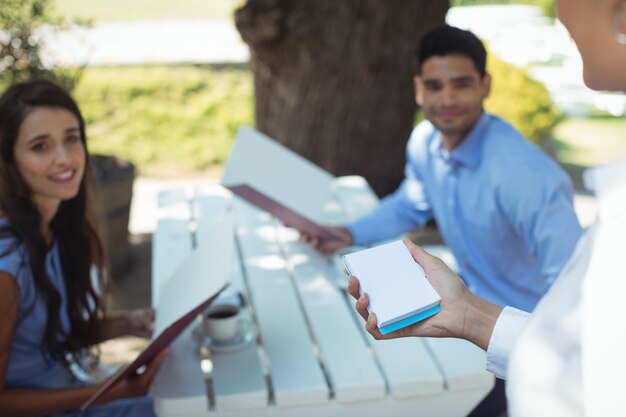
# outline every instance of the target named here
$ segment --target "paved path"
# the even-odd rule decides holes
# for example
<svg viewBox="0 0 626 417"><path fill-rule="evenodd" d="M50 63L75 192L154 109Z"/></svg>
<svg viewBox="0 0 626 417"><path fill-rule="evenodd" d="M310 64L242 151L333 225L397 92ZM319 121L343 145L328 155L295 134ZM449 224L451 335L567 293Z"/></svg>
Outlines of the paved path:
<svg viewBox="0 0 626 417"><path fill-rule="evenodd" d="M76 27L64 31L56 32L45 29L42 33L46 42L44 62L64 66L89 66L147 64L212 63L241 63L249 61L249 49L241 39L233 23L225 19L180 19L178 20L165 20L97 23L92 28Z"/></svg>
<svg viewBox="0 0 626 417"><path fill-rule="evenodd" d="M40 33L45 39L44 63L66 66L89 66L145 64L218 63L244 63L249 61L249 49L242 41L231 20L220 18L114 22L101 22L90 28L75 27L68 30L57 32L44 28ZM571 114L584 115L596 107L621 116L626 110L626 96L592 91L583 84L580 58L576 49L562 25L541 15L541 8L524 5L485 5L451 8L447 16L447 23L471 30L488 42L492 51L505 60L521 67L530 66L531 75L546 85L557 105Z"/></svg>

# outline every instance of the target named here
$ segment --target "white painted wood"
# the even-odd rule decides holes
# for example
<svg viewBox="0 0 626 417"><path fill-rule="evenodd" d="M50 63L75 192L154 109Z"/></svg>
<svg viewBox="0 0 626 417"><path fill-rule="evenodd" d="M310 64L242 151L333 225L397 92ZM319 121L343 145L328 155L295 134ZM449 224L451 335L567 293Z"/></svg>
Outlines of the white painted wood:
<svg viewBox="0 0 626 417"><path fill-rule="evenodd" d="M286 263L277 241L276 227L271 223L269 215L236 198L234 202L238 220L238 236L245 273L251 292L251 299L257 316L262 342L271 366L269 371L277 406L284 407L309 405L327 402L329 398L329 390L317 359L313 352L313 346L309 333L308 325L303 314L294 286L286 269Z"/></svg>
<svg viewBox="0 0 626 417"><path fill-rule="evenodd" d="M269 404L269 394L256 341L240 350L221 353L217 352L213 353L213 384L216 402L215 409L219 411L236 411L243 412L251 410L267 408Z"/></svg>
<svg viewBox="0 0 626 417"><path fill-rule="evenodd" d="M153 390L154 404L157 415L164 416L200 415L208 412L208 400L204 376L199 365L200 357L198 353L197 343L193 339L191 333L193 324L182 333L171 346L171 351L164 361L154 381Z"/></svg>
<svg viewBox="0 0 626 417"><path fill-rule="evenodd" d="M200 303L230 280L234 258L234 213L230 206L230 196L217 194L211 197L207 196L201 198L203 209L207 214L201 224L203 242L184 256L181 264L166 278L160 271L163 266L158 264L155 270L161 283L155 286L157 295L157 314L155 324L155 333L157 334L170 324L192 308ZM168 251L177 251L170 241L159 246L159 250ZM170 257L161 253L158 256ZM185 233L180 231L181 237Z"/></svg>
<svg viewBox="0 0 626 417"><path fill-rule="evenodd" d="M471 345L451 343L446 339L428 340L412 338L376 342L363 330L363 322L354 309L352 299L334 287L332 275L336 283L338 270L331 262L295 240L296 232L281 227L267 214L234 197L232 204L237 222L236 235L242 253L234 250L234 258L241 258L245 271L238 270L238 261L233 261L232 289L250 291L247 297L253 309L247 313L257 319L261 345L252 344L237 352L213 354L213 384L216 396L215 410L209 411L204 378L200 370L196 343L184 334L173 344L173 356L167 359L156 381L154 391L156 413L162 417L235 417L332 416L387 417L414 415L453 417L466 415L492 387L494 377L484 371L484 353ZM332 193L322 206L324 223L341 224L367 213L379 202L365 181L357 177L340 178L333 184ZM199 248L212 239L208 236L216 224L228 223L228 214L220 217L220 209L227 213L230 206L203 187L192 194L196 201L192 204ZM180 196L190 196L186 190L176 198L164 199L163 219L181 219ZM166 258L179 256L162 244L161 252L164 259L155 263L154 276L174 264ZM180 224L163 222L161 236L168 227L172 237ZM198 262L195 268L208 272L206 253L204 262ZM266 372L274 393L271 398L265 380ZM228 244L222 239L221 254L228 253Z"/></svg>
<svg viewBox="0 0 626 417"><path fill-rule="evenodd" d="M181 202L190 200L192 190L190 187L182 186L179 187L163 190L157 194L157 208L163 209L173 205L177 205Z"/></svg>
<svg viewBox="0 0 626 417"><path fill-rule="evenodd" d="M334 401L300 407L271 407L264 409L251 410L244 412L209 412L205 417L315 417L405 417L409 416L426 417L461 417L467 415L475 405L485 394L482 390L454 391L446 395L439 395L401 400L389 396L382 400L376 401L345 403ZM180 413L173 413L168 415L157 414L161 417L180 417Z"/></svg>
<svg viewBox="0 0 626 417"><path fill-rule="evenodd" d="M495 382L494 376L485 370L486 362L486 353L481 349L469 342L464 340L447 338L443 339L433 338L425 338L424 340L436 359L445 376L447 389L454 391L485 388L490 390Z"/></svg>
<svg viewBox="0 0 626 417"><path fill-rule="evenodd" d="M268 407L269 394L256 340L243 349L230 352L213 352L213 372L212 377L215 396L215 409L219 411L246 410ZM245 294L246 290L239 261L235 258L235 236L234 211L232 207L232 194L221 186L197 187L192 206L197 227L196 232L198 246L209 244L217 255L211 258L224 266L219 268L231 270L232 281L228 291L239 291ZM242 319L249 321L253 319L246 306L242 314Z"/></svg>
<svg viewBox="0 0 626 417"><path fill-rule="evenodd" d="M344 222L349 222L357 219L373 211L379 205L379 200L377 196L363 177L359 176L344 176L335 178L331 186L331 193L334 198L340 202L344 216Z"/></svg>
<svg viewBox="0 0 626 417"><path fill-rule="evenodd" d="M153 236L152 247L152 264L151 297L152 308L156 308L161 287L180 266L191 251L192 245L191 235L189 230L190 208L187 198L185 189L175 189L160 192L157 196L158 212L157 228Z"/></svg>
<svg viewBox="0 0 626 417"><path fill-rule="evenodd" d="M390 393L396 399L406 399L444 394L444 376L421 339L415 338L403 338L380 341L376 341L365 329L365 323L353 307L353 315L370 346L387 382ZM350 296L346 295L350 303L354 305L353 300Z"/></svg>
<svg viewBox="0 0 626 417"><path fill-rule="evenodd" d="M325 258L309 246L298 241L298 233L292 229L279 228L282 243L288 259L288 267L292 272L304 305L308 319L314 333L335 399L340 402L370 401L383 398L386 394L385 382L376 364L372 359L364 339L355 324L353 316L345 299L338 289L326 278L327 270L335 268Z"/></svg>
<svg viewBox="0 0 626 417"><path fill-rule="evenodd" d="M152 270L151 293L152 307L157 308L161 289L163 285L175 271L179 268L190 253L192 249L192 239L188 221L177 219L169 219L166 218L158 220L157 228L153 236L152 247Z"/></svg>
<svg viewBox="0 0 626 417"><path fill-rule="evenodd" d="M333 176L296 153L252 128L243 125L238 132L228 161L224 170L222 184L229 185L246 183L280 202L288 207L313 220L320 221L323 209L322 204L327 201Z"/></svg>

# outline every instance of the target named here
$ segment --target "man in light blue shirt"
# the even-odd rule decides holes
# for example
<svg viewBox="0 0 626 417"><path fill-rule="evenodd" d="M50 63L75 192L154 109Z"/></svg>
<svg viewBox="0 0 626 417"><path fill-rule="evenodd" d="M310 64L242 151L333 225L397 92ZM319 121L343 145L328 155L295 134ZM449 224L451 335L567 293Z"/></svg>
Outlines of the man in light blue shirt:
<svg viewBox="0 0 626 417"><path fill-rule="evenodd" d="M572 205L573 193L571 180L558 165L505 121L483 111L483 101L489 95L491 79L485 69L486 52L480 40L470 32L447 26L429 32L423 39L417 55L418 70L414 82L417 103L421 106L426 118L413 131L407 144L405 178L397 190L385 198L374 212L340 229L354 245L367 245L398 236L435 219L445 242L458 260L460 273L470 290L496 304L532 311L569 258L582 231ZM324 252L331 252L344 245L337 242L321 244L313 236L302 237Z"/></svg>
<svg viewBox="0 0 626 417"><path fill-rule="evenodd" d="M472 33L445 25L428 33L423 39L416 57L418 66L414 82L416 101L422 108L426 119L414 129L407 145L405 179L396 191L385 198L374 212L342 228L334 228L355 245L367 245L398 236L435 219L445 242L457 259L461 276L471 291L492 302L504 306L513 306L530 312L555 279L571 255L582 231L572 204L573 192L570 180L560 167L504 120L484 112L483 102L490 92L491 77L485 70L486 52L481 42ZM498 380L492 392L469 416L498 416L506 409L503 382ZM333 252L346 244L337 241L322 243L316 237L303 234L302 238L324 252Z"/></svg>

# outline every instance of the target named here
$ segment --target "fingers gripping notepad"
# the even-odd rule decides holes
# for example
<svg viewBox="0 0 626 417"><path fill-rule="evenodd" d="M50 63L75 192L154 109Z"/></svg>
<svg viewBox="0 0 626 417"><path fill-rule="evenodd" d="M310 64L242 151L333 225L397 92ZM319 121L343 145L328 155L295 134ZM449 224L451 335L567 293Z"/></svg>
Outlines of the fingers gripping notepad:
<svg viewBox="0 0 626 417"><path fill-rule="evenodd" d="M370 301L368 311L376 313L378 320L378 327L383 335L415 323L435 314L441 310L440 304L441 298L427 279L423 270L420 265L416 263L405 244L401 241L396 241L342 256L347 271L359 280L361 293L367 293Z"/></svg>

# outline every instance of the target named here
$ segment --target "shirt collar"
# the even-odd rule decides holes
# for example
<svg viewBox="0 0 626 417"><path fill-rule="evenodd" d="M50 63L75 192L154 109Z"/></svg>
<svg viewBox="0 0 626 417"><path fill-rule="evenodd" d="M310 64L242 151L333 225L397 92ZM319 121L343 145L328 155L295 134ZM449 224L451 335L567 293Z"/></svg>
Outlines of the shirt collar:
<svg viewBox="0 0 626 417"><path fill-rule="evenodd" d="M445 160L451 160L465 166L471 168L475 168L479 165L482 153L482 149L484 141L484 137L489 127L492 117L484 111L477 122L464 139L459 146L449 153L443 145L440 131L436 136L431 144L431 152L436 153Z"/></svg>

